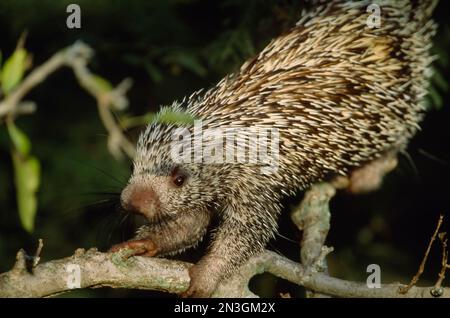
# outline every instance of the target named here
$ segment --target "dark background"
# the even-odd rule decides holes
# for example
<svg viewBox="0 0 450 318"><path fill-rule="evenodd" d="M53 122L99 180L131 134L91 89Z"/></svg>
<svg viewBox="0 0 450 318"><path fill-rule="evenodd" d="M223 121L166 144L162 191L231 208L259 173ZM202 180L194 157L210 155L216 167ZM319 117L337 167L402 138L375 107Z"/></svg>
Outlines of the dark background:
<svg viewBox="0 0 450 318"><path fill-rule="evenodd" d="M74 1L1 0L0 5L0 49L5 57L11 54L21 33L28 30L26 47L33 55L33 65L39 65L57 51L81 38L97 51L89 68L115 84L130 76L135 82L129 94L131 104L128 113L138 115L157 110L160 105L168 104L198 89L210 86L235 69L247 58L255 54L272 38L294 24L304 3L292 1L249 1L161 0L145 1L131 0L76 1L82 9L82 29L69 30L66 26L66 6ZM39 104L37 113L21 117L15 122L32 140L33 153L40 159L42 167L42 184L38 195L39 205L34 233L29 234L22 229L17 213L9 139L4 125L0 125L0 272L10 269L18 249L24 247L32 254L40 237L44 239L43 261L68 256L78 247L103 249L131 235L132 223L129 219L123 221L116 211L117 195L129 176L130 161L116 162L107 151L105 131L98 117L95 101L79 87L70 70L64 69L53 75L26 98ZM407 155L400 156L399 166L388 176L382 189L368 195L354 196L339 193L332 203L332 228L327 243L336 249L329 257L330 273L341 278L365 281L367 264L378 263L382 270L382 282L409 281L417 269L440 213L448 213L450 206L449 192L450 168L450 112L448 92L450 25L446 18L445 0L434 13L439 29L433 50L438 58L434 66L438 73L433 80L433 93L429 98L430 109L420 131L410 144ZM289 292L294 296L304 295L302 289L269 275L262 275L252 280L252 289L264 296L277 296L281 292ZM104 289L71 292L65 296L162 296L158 293ZM289 211L302 196L286 200L286 210L280 221L280 234L298 242L300 234L289 221ZM279 236L269 247L293 259L299 259L299 245ZM438 244L433 248L430 261L421 284L432 284L436 280L440 262L440 248ZM180 257L187 260L198 258L204 246L196 251L191 251ZM140 130L126 132L134 139Z"/></svg>

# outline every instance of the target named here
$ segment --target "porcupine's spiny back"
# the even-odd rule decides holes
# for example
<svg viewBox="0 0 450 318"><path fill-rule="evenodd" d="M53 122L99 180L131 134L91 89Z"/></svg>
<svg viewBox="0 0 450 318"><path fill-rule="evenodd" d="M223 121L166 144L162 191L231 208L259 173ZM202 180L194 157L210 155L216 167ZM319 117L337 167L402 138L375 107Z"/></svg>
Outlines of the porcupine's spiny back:
<svg viewBox="0 0 450 318"><path fill-rule="evenodd" d="M414 134L423 115L424 107L422 100L427 91L428 68L433 58L428 53L435 26L430 16L436 1L377 1L381 11L380 27L370 28L367 23L370 14L366 10L373 1L316 1L317 6L309 15L305 15L293 29L274 40L255 58L244 64L239 72L226 78L200 98L197 94L188 105L193 113L205 119L208 127L275 127L281 131L281 167L279 178L286 182L303 187L330 174L346 174L351 169L376 158L388 151L404 149L410 137Z"/></svg>

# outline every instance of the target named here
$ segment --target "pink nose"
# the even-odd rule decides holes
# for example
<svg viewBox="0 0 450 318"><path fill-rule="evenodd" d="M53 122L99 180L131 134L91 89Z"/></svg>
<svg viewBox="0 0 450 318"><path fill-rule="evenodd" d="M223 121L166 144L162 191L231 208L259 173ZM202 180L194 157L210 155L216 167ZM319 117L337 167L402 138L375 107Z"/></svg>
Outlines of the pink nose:
<svg viewBox="0 0 450 318"><path fill-rule="evenodd" d="M129 184L122 192L121 197L121 202L124 209L131 212L135 213L139 213L149 217L154 213L159 204L156 194L151 187L147 187L133 184Z"/></svg>

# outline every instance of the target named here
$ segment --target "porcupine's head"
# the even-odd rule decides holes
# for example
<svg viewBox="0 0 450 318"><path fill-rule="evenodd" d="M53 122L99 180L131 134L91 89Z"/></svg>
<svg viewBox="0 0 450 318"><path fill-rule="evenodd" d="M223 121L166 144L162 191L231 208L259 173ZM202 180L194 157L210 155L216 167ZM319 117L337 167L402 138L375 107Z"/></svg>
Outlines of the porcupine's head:
<svg viewBox="0 0 450 318"><path fill-rule="evenodd" d="M125 210L143 215L148 222L139 235L144 238L149 232L157 235L159 240L172 239L178 245L169 248L171 253L196 244L204 236L213 211L217 206L217 197L215 192L220 181L214 174L213 169L200 163L195 163L185 158L174 157L175 152L184 146L184 150L193 153L193 149L186 148L192 146L191 139L192 125L181 125L170 123L163 123L156 120L141 134L137 146L137 152L134 160L133 171L128 183L121 195L121 203ZM188 135L180 142L180 132ZM169 108L171 112L174 108Z"/></svg>

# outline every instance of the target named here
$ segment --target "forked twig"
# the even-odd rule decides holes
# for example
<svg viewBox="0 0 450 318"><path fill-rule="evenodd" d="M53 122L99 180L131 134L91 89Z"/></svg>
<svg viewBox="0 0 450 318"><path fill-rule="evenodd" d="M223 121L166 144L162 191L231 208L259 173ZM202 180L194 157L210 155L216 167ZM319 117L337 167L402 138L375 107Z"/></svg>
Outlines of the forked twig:
<svg viewBox="0 0 450 318"><path fill-rule="evenodd" d="M443 221L443 215L440 215L435 231L428 245L427 249L420 265L418 271L407 286L399 288L399 293L401 294L405 294L417 283L420 278L420 277L424 271L427 259L428 259L429 253L434 242L438 234Z"/></svg>
<svg viewBox="0 0 450 318"><path fill-rule="evenodd" d="M447 243L448 241L446 237L445 238L446 234L446 232L439 233L439 238L442 244L442 253L441 270L438 276L438 279L434 287L430 291L433 296L438 297L442 296L443 292L443 288L441 286L444 279L446 270L449 268L448 261L448 256Z"/></svg>

